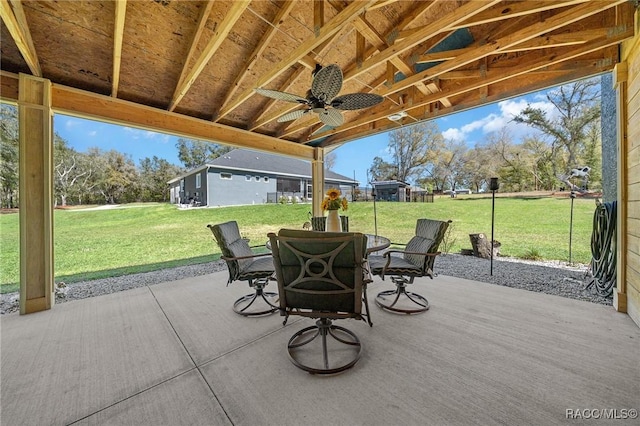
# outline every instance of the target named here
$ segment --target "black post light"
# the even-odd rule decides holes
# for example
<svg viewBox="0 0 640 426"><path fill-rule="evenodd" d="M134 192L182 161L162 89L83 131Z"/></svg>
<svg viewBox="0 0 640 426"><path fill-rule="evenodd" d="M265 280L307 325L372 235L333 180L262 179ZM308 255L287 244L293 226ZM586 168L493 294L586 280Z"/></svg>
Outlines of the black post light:
<svg viewBox="0 0 640 426"><path fill-rule="evenodd" d="M494 246L494 232L495 210L495 193L499 188L499 183L497 177L491 177L489 184L489 188L492 192L492 212L491 235L491 241L490 270L490 275L493 276L493 268Z"/></svg>
<svg viewBox="0 0 640 426"><path fill-rule="evenodd" d="M572 264L572 238L573 222L574 200L576 197L576 192L572 189L570 193L571 204L570 213L570 223L569 244L569 264Z"/></svg>
<svg viewBox="0 0 640 426"><path fill-rule="evenodd" d="M375 186L372 181L371 185L372 185L371 195L373 199L374 215L374 225L375 233L376 237L378 235L377 228L377 220L376 201L376 197L377 195Z"/></svg>

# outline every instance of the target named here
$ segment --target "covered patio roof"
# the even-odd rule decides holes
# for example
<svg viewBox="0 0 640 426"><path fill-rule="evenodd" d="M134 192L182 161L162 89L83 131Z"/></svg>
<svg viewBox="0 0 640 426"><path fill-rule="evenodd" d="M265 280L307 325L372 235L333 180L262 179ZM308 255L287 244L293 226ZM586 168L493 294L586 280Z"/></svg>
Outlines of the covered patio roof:
<svg viewBox="0 0 640 426"><path fill-rule="evenodd" d="M198 138L313 159L312 147L333 147L361 137L596 74L612 70L619 59L618 44L634 35L632 3L627 0L600 0L516 1L494 0L455 1L451 0L413 1L378 0L192 1L164 0L131 1L36 1L1 0L2 99L18 100L18 73L25 73L52 81L52 108L56 111ZM368 109L343 112L345 123L337 128L324 127L315 113L290 122L276 122L281 115L301 107L293 103L273 100L254 93L260 87L305 96L311 85L312 69L336 63L345 75L341 93L374 93L385 97L382 103Z"/></svg>

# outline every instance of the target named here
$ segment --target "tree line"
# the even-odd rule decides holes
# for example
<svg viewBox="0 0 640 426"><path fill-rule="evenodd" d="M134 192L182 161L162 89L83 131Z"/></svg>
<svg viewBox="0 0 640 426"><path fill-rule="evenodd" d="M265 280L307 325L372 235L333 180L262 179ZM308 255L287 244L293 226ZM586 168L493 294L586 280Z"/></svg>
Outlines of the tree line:
<svg viewBox="0 0 640 426"><path fill-rule="evenodd" d="M97 147L90 148L87 152L77 152L69 143L55 132L53 141L54 183L55 206L61 206L87 204L109 204L133 202L167 202L170 198L168 181L187 170L203 164L230 150L230 148L205 142L188 139L178 139L176 146L182 166L178 166L156 156L142 158L137 165L129 155L113 150L103 150ZM3 103L0 107L0 208L15 208L19 206L18 170L19 166L19 148L17 108Z"/></svg>
<svg viewBox="0 0 640 426"><path fill-rule="evenodd" d="M589 186L595 188L601 186L601 151L600 102L599 79L590 79L575 82L547 92L546 99L554 108L553 114L542 109L529 106L513 118L514 122L526 124L538 132L519 141L515 140L506 127L487 135L485 139L471 147L464 141L446 140L434 122L425 122L399 128L389 134L388 150L390 162L376 156L369 170L369 179L373 181L396 180L413 183L431 191L455 190L459 187L479 191L487 187L490 177L499 177L501 191L517 192L535 190L555 190L567 186L569 170L579 167L590 167Z"/></svg>

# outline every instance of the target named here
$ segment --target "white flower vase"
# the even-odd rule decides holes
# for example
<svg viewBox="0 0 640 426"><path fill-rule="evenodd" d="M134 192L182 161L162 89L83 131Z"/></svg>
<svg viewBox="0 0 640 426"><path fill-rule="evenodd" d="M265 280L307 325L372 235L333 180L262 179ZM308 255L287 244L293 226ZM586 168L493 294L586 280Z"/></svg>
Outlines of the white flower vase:
<svg viewBox="0 0 640 426"><path fill-rule="evenodd" d="M325 231L330 232L342 232L341 225L341 221L337 210L328 210L328 215L326 220L326 224Z"/></svg>

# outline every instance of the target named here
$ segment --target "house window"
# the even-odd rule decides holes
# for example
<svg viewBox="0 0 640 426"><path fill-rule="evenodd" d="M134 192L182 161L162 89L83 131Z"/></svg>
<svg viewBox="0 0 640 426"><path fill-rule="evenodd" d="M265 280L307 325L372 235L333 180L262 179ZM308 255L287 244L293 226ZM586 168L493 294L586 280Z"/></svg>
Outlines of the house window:
<svg viewBox="0 0 640 426"><path fill-rule="evenodd" d="M260 177L258 176L254 176L255 181L258 182L260 181Z"/></svg>
<svg viewBox="0 0 640 426"><path fill-rule="evenodd" d="M246 181L251 181L252 178L251 175L246 175L245 178Z"/></svg>
<svg viewBox="0 0 640 426"><path fill-rule="evenodd" d="M220 179L230 179L228 180L232 179L232 177L231 173L220 173Z"/></svg>
<svg viewBox="0 0 640 426"><path fill-rule="evenodd" d="M269 182L269 177L265 176L263 179L264 182L267 183Z"/></svg>
<svg viewBox="0 0 640 426"><path fill-rule="evenodd" d="M195 187L197 188L201 188L201 173L197 173L195 177Z"/></svg>

